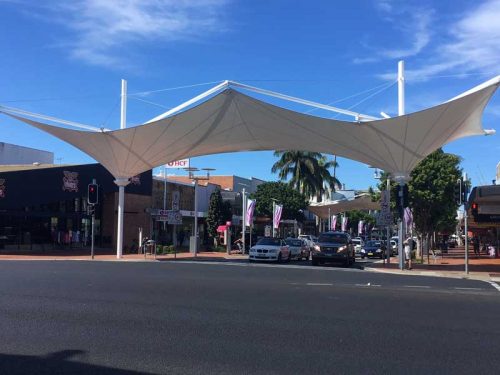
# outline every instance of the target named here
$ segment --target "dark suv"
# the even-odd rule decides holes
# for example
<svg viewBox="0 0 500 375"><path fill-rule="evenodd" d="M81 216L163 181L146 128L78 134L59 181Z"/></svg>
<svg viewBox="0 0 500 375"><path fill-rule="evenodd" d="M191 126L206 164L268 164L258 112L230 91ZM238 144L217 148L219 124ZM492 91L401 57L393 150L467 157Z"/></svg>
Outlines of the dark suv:
<svg viewBox="0 0 500 375"><path fill-rule="evenodd" d="M355 262L355 253L351 238L349 234L341 232L326 232L319 235L318 241L316 242L312 256L312 265L315 266L322 263L341 263L346 266L349 266Z"/></svg>

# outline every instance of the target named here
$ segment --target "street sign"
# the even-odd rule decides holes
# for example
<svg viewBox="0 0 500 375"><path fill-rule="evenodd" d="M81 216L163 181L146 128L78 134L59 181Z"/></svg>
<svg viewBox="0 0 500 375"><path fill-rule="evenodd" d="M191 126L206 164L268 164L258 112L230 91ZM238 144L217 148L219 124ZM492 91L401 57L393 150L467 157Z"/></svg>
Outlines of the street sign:
<svg viewBox="0 0 500 375"><path fill-rule="evenodd" d="M393 224L393 216L390 210L390 191L385 190L381 192L381 209L379 214L377 218L377 225L382 226L389 226Z"/></svg>
<svg viewBox="0 0 500 375"><path fill-rule="evenodd" d="M155 220L158 221L163 222L167 222L172 225L174 224L177 225L182 224L182 214L177 210L168 210L154 209L152 210L151 211L151 215L154 216Z"/></svg>

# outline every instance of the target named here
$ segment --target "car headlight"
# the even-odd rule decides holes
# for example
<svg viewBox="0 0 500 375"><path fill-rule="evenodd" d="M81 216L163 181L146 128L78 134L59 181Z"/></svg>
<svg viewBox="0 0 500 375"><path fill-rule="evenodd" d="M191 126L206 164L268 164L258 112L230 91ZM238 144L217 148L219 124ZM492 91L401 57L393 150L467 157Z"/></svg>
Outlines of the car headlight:
<svg viewBox="0 0 500 375"><path fill-rule="evenodd" d="M346 251L347 250L347 246L342 246L338 248L337 253L341 253Z"/></svg>
<svg viewBox="0 0 500 375"><path fill-rule="evenodd" d="M376 252L379 253L383 250L380 249L377 249Z"/></svg>
<svg viewBox="0 0 500 375"><path fill-rule="evenodd" d="M315 251L320 252L321 250L320 246L319 245L315 245L314 248Z"/></svg>
<svg viewBox="0 0 500 375"><path fill-rule="evenodd" d="M366 253L366 250L365 249L361 249L362 254L363 253Z"/></svg>

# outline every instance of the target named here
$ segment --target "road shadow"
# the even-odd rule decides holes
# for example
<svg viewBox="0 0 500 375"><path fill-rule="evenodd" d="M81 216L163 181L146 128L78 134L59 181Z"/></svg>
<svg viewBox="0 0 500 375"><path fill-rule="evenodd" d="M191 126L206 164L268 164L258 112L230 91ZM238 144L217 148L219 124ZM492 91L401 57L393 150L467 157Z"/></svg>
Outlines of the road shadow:
<svg viewBox="0 0 500 375"><path fill-rule="evenodd" d="M70 374L74 375L85 374L120 375L131 375L146 374L154 375L153 373L149 373L133 371L80 362L70 359L74 356L85 354L85 352L80 350L64 350L48 354L45 356L16 355L8 354L0 354L0 374L11 375L24 375L28 374L47 375Z"/></svg>

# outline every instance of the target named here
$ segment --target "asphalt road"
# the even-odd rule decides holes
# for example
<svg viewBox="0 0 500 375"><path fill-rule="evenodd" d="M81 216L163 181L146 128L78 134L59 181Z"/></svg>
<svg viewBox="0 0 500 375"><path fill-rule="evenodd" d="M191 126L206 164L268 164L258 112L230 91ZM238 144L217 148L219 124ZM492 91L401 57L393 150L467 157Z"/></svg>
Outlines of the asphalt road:
<svg viewBox="0 0 500 375"><path fill-rule="evenodd" d="M357 270L280 265L174 262L154 263L66 261L2 261L0 265L0 374L351 374L471 374L494 374L500 367L500 292L487 283L469 280L390 275Z"/></svg>

